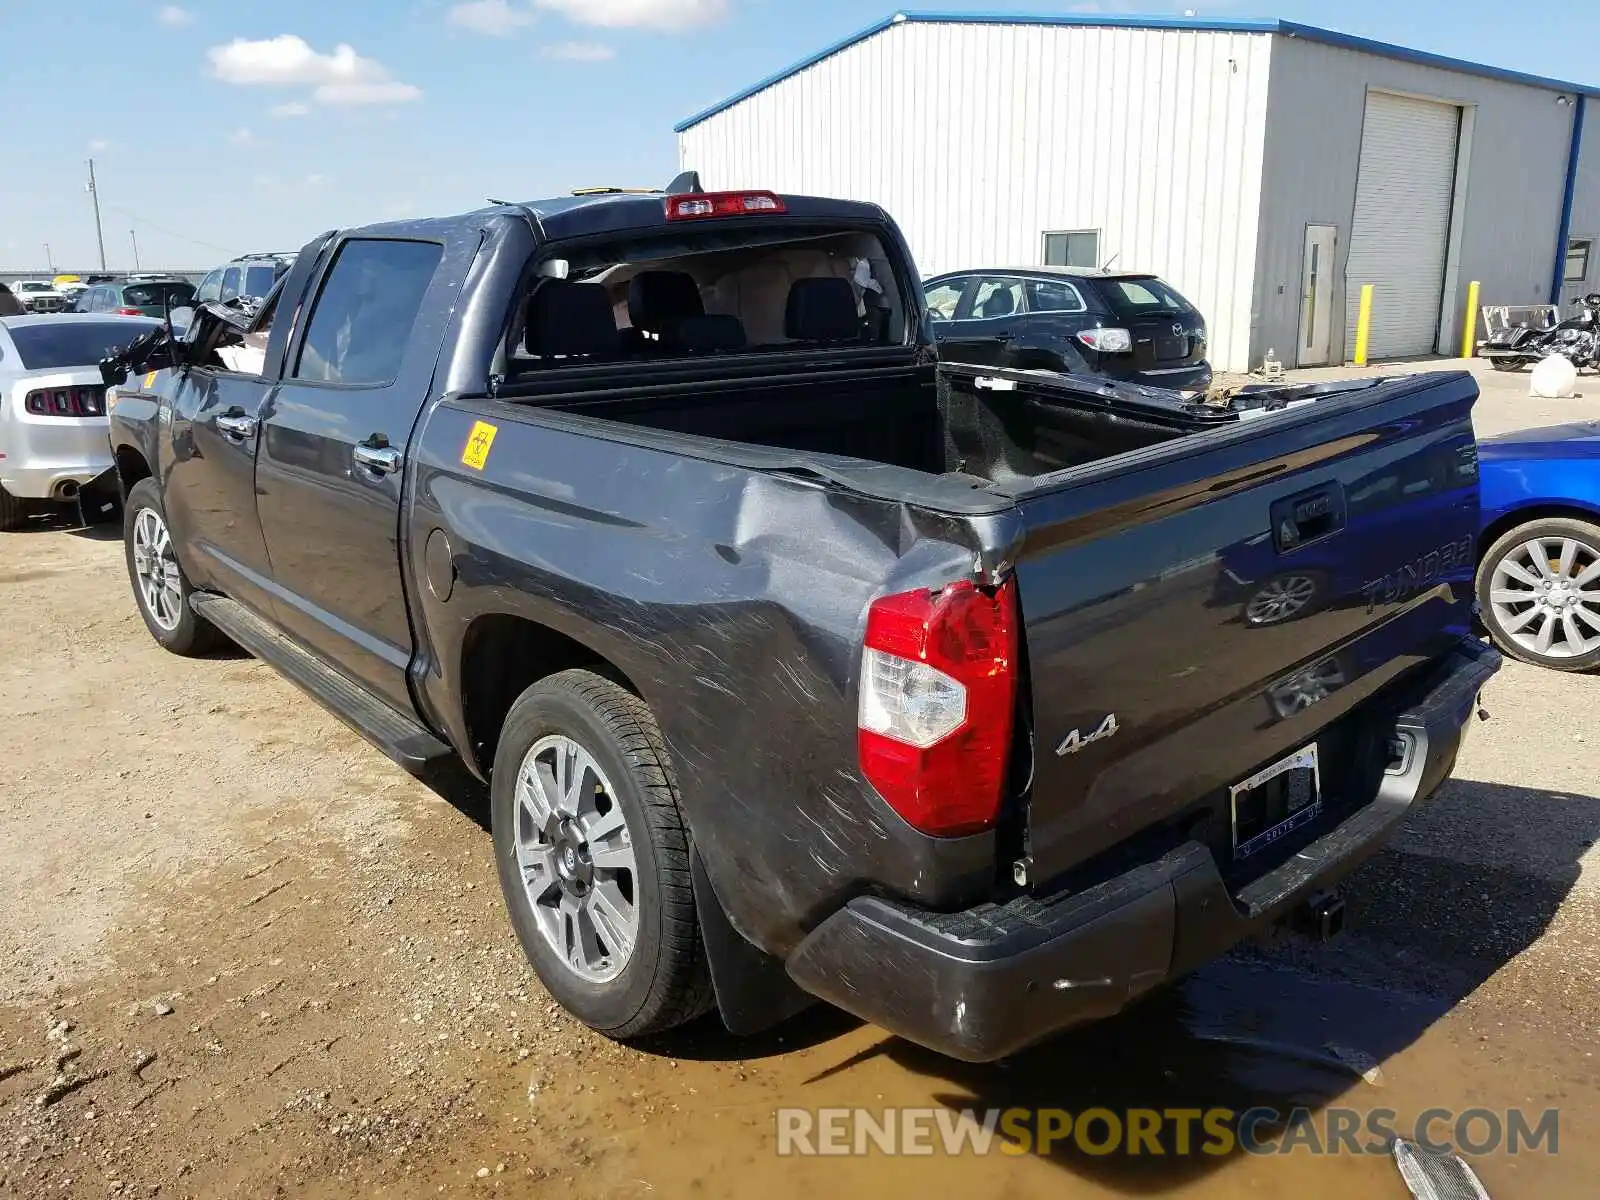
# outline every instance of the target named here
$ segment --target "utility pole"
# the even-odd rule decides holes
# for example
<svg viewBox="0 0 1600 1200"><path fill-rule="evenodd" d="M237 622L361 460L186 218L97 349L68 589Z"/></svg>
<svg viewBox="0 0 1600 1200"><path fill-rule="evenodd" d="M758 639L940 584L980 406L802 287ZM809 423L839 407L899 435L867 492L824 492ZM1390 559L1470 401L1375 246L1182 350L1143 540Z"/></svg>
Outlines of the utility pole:
<svg viewBox="0 0 1600 1200"><path fill-rule="evenodd" d="M139 254L136 236L136 232L130 228L129 235L132 243L134 262L136 271L140 270L140 265Z"/></svg>
<svg viewBox="0 0 1600 1200"><path fill-rule="evenodd" d="M99 252L100 267L103 273L106 268L106 260L102 226L94 168L92 157L88 162L88 180L87 189L92 199Z"/></svg>
<svg viewBox="0 0 1600 1200"><path fill-rule="evenodd" d="M47 265L52 276L56 273L51 248L48 242L43 243L47 262Z"/></svg>

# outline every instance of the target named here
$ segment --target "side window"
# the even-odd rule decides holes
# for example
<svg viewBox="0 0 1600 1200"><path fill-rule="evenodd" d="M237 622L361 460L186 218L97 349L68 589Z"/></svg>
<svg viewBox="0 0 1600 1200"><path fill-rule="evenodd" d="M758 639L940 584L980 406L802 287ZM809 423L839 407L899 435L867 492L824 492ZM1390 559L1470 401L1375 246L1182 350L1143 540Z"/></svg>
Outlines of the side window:
<svg viewBox="0 0 1600 1200"><path fill-rule="evenodd" d="M981 279L973 299L972 317L976 319L991 319L1009 316L1022 309L1022 284L1017 279Z"/></svg>
<svg viewBox="0 0 1600 1200"><path fill-rule="evenodd" d="M1086 311L1086 305L1076 287L1064 281L1029 280L1026 286L1029 311L1035 313L1080 313Z"/></svg>
<svg viewBox="0 0 1600 1200"><path fill-rule="evenodd" d="M359 385L386 385L398 376L404 352L427 290L443 253L438 243L355 238L345 243L339 250L310 313L306 334L292 377L304 380Z"/></svg>
<svg viewBox="0 0 1600 1200"><path fill-rule="evenodd" d="M110 290L103 286L92 289L88 312L101 312L108 311L110 307Z"/></svg>
<svg viewBox="0 0 1600 1200"><path fill-rule="evenodd" d="M219 300L223 271L219 269L211 272L205 276L196 292L195 299L197 304Z"/></svg>
<svg viewBox="0 0 1600 1200"><path fill-rule="evenodd" d="M936 319L946 321L954 319L956 308L967 282L966 278L961 278L943 282L928 289L925 294L926 305Z"/></svg>
<svg viewBox="0 0 1600 1200"><path fill-rule="evenodd" d="M225 301L233 298L240 294L241 274L241 269L237 267L230 267L225 269L223 273L219 299Z"/></svg>
<svg viewBox="0 0 1600 1200"><path fill-rule="evenodd" d="M274 269L271 265L250 266L245 272L243 287L243 294L258 298L264 298L271 289L276 277Z"/></svg>

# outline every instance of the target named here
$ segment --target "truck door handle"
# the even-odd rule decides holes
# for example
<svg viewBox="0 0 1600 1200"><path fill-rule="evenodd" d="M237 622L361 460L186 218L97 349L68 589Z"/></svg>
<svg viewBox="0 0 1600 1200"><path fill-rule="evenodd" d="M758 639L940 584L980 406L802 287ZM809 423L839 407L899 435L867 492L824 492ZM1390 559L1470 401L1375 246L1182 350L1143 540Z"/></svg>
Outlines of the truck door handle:
<svg viewBox="0 0 1600 1200"><path fill-rule="evenodd" d="M233 440L242 442L255 436L257 428L257 420L236 411L216 416L215 423L223 435Z"/></svg>
<svg viewBox="0 0 1600 1200"><path fill-rule="evenodd" d="M403 463L400 451L384 443L376 444L370 440L353 446L353 458L357 464L377 474L392 474L398 471Z"/></svg>

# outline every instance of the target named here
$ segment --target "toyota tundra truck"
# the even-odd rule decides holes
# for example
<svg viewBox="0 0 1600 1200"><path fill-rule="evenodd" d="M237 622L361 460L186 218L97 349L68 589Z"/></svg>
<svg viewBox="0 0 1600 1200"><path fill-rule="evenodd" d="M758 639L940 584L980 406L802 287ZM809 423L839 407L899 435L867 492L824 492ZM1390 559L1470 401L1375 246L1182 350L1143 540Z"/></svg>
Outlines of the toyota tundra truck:
<svg viewBox="0 0 1600 1200"><path fill-rule="evenodd" d="M110 436L125 497L126 562L148 632L170 652L200 656L226 638L268 662L414 773L457 758L489 785L493 848L511 924L548 992L582 1021L618 1039L658 1032L713 1008L736 1034L760 1029L818 998L949 1056L988 1061L1121 1007L1251 935L1314 910L1334 924L1333 886L1441 786L1498 659L1473 633L1472 575L1478 496L1471 376L1449 373L1252 393L1247 404L1196 404L1175 393L1068 375L939 364L916 270L897 226L875 205L764 192L706 192L693 177L662 193L582 195L328 233L311 240L260 307L207 303L181 337L159 330L103 367L117 389Z"/></svg>

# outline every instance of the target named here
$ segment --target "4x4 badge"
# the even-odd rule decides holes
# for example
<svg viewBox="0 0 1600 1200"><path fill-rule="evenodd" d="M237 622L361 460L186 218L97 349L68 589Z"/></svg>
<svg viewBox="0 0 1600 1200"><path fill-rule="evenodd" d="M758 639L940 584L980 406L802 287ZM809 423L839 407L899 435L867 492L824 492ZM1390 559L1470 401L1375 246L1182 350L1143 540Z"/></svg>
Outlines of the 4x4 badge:
<svg viewBox="0 0 1600 1200"><path fill-rule="evenodd" d="M1077 753L1092 743L1112 737L1120 731L1116 714L1112 713L1107 715L1093 732L1084 735L1079 729L1073 729L1057 746L1055 752L1057 756L1065 756Z"/></svg>

